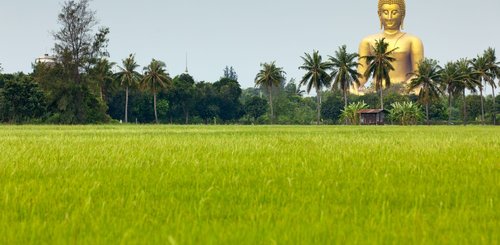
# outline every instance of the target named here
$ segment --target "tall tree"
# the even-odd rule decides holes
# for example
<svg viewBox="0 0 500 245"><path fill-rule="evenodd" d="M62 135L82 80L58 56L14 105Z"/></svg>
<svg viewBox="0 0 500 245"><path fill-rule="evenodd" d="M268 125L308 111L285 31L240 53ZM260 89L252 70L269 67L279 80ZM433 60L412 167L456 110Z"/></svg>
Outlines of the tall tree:
<svg viewBox="0 0 500 245"><path fill-rule="evenodd" d="M488 68L489 73L491 76L487 78L486 82L491 86L493 98L493 106L492 113L493 121L493 125L496 125L496 103L495 90L496 86L495 82L495 78L500 78L500 62L497 62L496 59L495 49L494 49L490 47L484 52L484 56L486 59L486 61Z"/></svg>
<svg viewBox="0 0 500 245"><path fill-rule="evenodd" d="M306 71L306 73L301 80L300 85L306 85L306 90L309 94L313 87L315 88L317 95L317 125L319 125L321 120L321 91L323 87L328 87L331 82L331 78L327 71L332 67L331 63L322 61L322 57L319 53L319 51L313 51L312 55L305 52L305 56L301 57L304 63L298 68Z"/></svg>
<svg viewBox="0 0 500 245"><path fill-rule="evenodd" d="M388 88L391 84L389 73L395 69L391 63L396 60L392 55L396 49L388 50L388 46L389 44L385 42L385 37L376 41L374 46L372 46L373 51L373 55L364 56L360 59L365 59L368 66L363 76L368 80L371 76L375 82L375 86L376 90L380 92L380 99L381 109L384 109L383 94L384 87Z"/></svg>
<svg viewBox="0 0 500 245"><path fill-rule="evenodd" d="M100 28L96 34L93 34L93 29L98 23L96 16L96 12L90 9L89 4L89 0L71 0L63 3L61 12L58 16L58 21L62 28L53 34L56 41L55 50L60 59L64 57L66 61L66 69L71 70L72 79L77 83L81 83L81 71L88 70L95 61L96 63L98 55L107 56L106 47L107 47L109 30L108 28Z"/></svg>
<svg viewBox="0 0 500 245"><path fill-rule="evenodd" d="M458 91L458 89L463 78L458 68L458 64L454 62L448 62L442 70L441 74L441 78L443 90L447 92L448 98L448 124L451 124L452 106L452 98Z"/></svg>
<svg viewBox="0 0 500 245"><path fill-rule="evenodd" d="M125 116L124 114L125 123L128 123L128 109L129 91L129 87L133 87L138 85L141 79L141 74L135 70L140 66L136 63L134 54L130 54L128 58L122 60L122 67L119 66L120 72L115 74L120 83L120 85L125 87Z"/></svg>
<svg viewBox="0 0 500 245"><path fill-rule="evenodd" d="M477 92L476 88L481 85L476 78L475 80L474 77L474 73L471 66L471 62L467 59L460 59L457 63L458 68L461 78L461 82L457 84L456 88L458 89L456 90L461 92L463 97L463 124L466 125L467 123L467 116L466 95L466 90L470 90L472 92Z"/></svg>
<svg viewBox="0 0 500 245"><path fill-rule="evenodd" d="M189 123L190 112L192 112L195 107L195 101L196 91L195 82L193 77L187 73L184 73L175 77L172 82L172 87L169 92L170 101L173 108L179 108L182 112L184 119L184 123L187 124Z"/></svg>
<svg viewBox="0 0 500 245"><path fill-rule="evenodd" d="M408 87L410 91L412 91L418 88L421 88L418 96L421 103L425 105L426 113L426 121L428 125L430 125L429 116L429 106L431 102L439 98L442 93L440 88L441 76L441 68L435 60L425 58L418 64L418 68L415 72L411 73L413 77Z"/></svg>
<svg viewBox="0 0 500 245"><path fill-rule="evenodd" d="M172 80L169 75L166 71L166 66L164 62L153 59L150 64L146 67L144 69L145 72L142 81L142 85L144 89L153 93L153 105L154 109L155 121L158 125L159 122L158 120L157 105L157 94L161 88L164 88L171 84Z"/></svg>
<svg viewBox="0 0 500 245"><path fill-rule="evenodd" d="M269 93L269 100L271 115L271 123L274 123L274 113L273 104L272 91L274 87L278 87L285 78L286 73L282 67L277 67L275 61L269 63L261 63L261 69L256 76L255 81L256 86L261 86L267 88Z"/></svg>
<svg viewBox="0 0 500 245"><path fill-rule="evenodd" d="M240 100L242 90L239 83L235 80L227 78L222 78L218 81L214 82L213 87L217 94L218 100L218 106L220 110L218 114L219 118L227 122L233 120L240 118L244 113L242 104Z"/></svg>
<svg viewBox="0 0 500 245"><path fill-rule="evenodd" d="M348 106L348 100L347 95L351 86L355 84L358 86L360 85L359 77L363 76L357 72L357 69L360 64L357 60L359 56L357 53L348 53L346 49L346 45L344 45L337 50L339 51L335 51L335 57L329 56L329 59L332 65L332 70L331 76L333 80L333 84L332 88L342 91L344 99L344 107Z"/></svg>
<svg viewBox="0 0 500 245"><path fill-rule="evenodd" d="M53 121L59 123L74 123L79 124L84 123L104 121L110 119L106 114L106 106L90 89L92 78L92 71L100 59L108 56L106 49L107 48L109 29L105 28L96 29L95 26L98 24L95 11L91 10L89 4L90 0L67 0L62 5L61 11L58 15L58 21L61 27L53 33L55 41L54 51L56 52L57 63L46 67L38 66L35 67L35 80L42 82L44 90L50 87L50 91L45 91L50 99L49 107L54 114ZM52 72L57 76L42 76ZM46 72L39 72L44 69Z"/></svg>
<svg viewBox="0 0 500 245"><path fill-rule="evenodd" d="M481 99L481 121L484 126L485 122L484 100L483 91L483 82L484 82L492 78L493 76L491 73L487 57L483 55L484 56L479 56L471 61L470 62L472 69L473 73L472 78L475 80L480 93Z"/></svg>

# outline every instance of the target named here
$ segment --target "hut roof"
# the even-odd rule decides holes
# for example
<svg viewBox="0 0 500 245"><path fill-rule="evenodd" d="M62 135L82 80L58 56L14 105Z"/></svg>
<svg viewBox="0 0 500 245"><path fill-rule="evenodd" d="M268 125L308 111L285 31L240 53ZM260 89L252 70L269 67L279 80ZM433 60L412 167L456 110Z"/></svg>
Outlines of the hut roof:
<svg viewBox="0 0 500 245"><path fill-rule="evenodd" d="M376 114L382 112L387 112L387 110L383 109L385 110L379 109L363 109L359 111L358 110L358 114Z"/></svg>

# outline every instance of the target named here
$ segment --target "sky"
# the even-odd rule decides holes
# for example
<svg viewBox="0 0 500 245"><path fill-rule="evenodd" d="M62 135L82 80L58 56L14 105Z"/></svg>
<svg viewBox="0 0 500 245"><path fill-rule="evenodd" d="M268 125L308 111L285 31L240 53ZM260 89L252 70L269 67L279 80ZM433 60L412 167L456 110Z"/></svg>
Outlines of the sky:
<svg viewBox="0 0 500 245"><path fill-rule="evenodd" d="M317 49L324 58L335 53L338 47L345 44L350 52L357 52L359 43L363 37L381 31L377 13L377 0L209 0L122 0L118 1L102 0L93 0L90 5L96 13L100 25L110 28L109 44L110 60L119 64L131 53L135 53L137 61L143 68L154 58L164 61L171 76L184 73L187 53L189 73L198 81L214 82L222 76L224 67L233 66L239 77L239 81L243 88L254 87L254 79L260 68L261 63L274 61L287 72L287 78L300 80L304 73L297 68L302 64L301 56ZM495 48L500 59L500 0L465 1L461 0L407 0L405 31L421 38L425 47L425 56L438 60L441 64L461 58L473 58L489 47ZM1 17L0 62L6 74L21 71L28 73L32 71L32 64L37 57L47 53L51 54L54 44L52 33L60 28L57 19L63 0L0 0Z"/></svg>

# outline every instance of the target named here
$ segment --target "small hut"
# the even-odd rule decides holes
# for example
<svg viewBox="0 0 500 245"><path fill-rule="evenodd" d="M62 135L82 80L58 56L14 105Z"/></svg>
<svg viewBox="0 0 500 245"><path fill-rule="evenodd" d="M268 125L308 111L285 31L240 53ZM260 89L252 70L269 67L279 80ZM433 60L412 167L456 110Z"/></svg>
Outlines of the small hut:
<svg viewBox="0 0 500 245"><path fill-rule="evenodd" d="M388 113L388 111L384 109L385 110L379 109L363 109L358 112L360 115L360 121L361 125L384 125L385 123L385 118Z"/></svg>

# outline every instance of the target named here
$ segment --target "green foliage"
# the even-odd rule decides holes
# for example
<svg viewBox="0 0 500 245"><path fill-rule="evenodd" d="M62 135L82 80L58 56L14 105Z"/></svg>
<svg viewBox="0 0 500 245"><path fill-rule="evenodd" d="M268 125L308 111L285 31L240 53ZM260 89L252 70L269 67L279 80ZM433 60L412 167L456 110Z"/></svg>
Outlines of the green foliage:
<svg viewBox="0 0 500 245"><path fill-rule="evenodd" d="M150 123L155 122L154 112L153 99L150 93L144 93L141 91L136 90L132 90L130 98L130 117L133 121L137 120L137 122L142 123ZM169 102L169 112L172 108L172 106ZM122 106L123 98L120 101L120 106ZM118 118L124 118L123 117L116 117ZM119 110L122 112L123 114L123 110Z"/></svg>
<svg viewBox="0 0 500 245"><path fill-rule="evenodd" d="M360 110L367 109L368 107L367 103L361 102L355 102L350 104L341 111L341 120L345 121L348 123L346 124L355 125L359 125L360 123L360 113L359 115Z"/></svg>
<svg viewBox="0 0 500 245"><path fill-rule="evenodd" d="M282 124L296 124L307 125L311 124L314 120L315 116L315 104L313 98L304 98L294 93L289 93L281 89L275 101L276 107L277 123Z"/></svg>
<svg viewBox="0 0 500 245"><path fill-rule="evenodd" d="M35 65L33 75L34 80L42 89L46 95L48 108L50 115L47 122L58 124L78 124L101 123L108 122L110 118L106 113L107 107L103 100L97 99L96 95L89 88L86 82L88 78L85 76L81 77L81 83L77 83L71 80L71 75L69 70L65 69L63 64L49 65L40 63Z"/></svg>
<svg viewBox="0 0 500 245"><path fill-rule="evenodd" d="M469 121L470 120L477 121L481 121L481 97L482 96L473 94L466 97L466 113L465 115L461 114L462 117L467 117Z"/></svg>
<svg viewBox="0 0 500 245"><path fill-rule="evenodd" d="M31 77L21 73L16 75L11 79L6 81L6 82L0 90L0 121L12 123L24 123L33 121L33 120L42 118L46 113L46 100L45 95L38 85L33 80Z"/></svg>
<svg viewBox="0 0 500 245"><path fill-rule="evenodd" d="M158 115L159 119L163 121L166 121L167 119L168 113L170 109L170 105L168 100L166 99L159 99L157 103Z"/></svg>
<svg viewBox="0 0 500 245"><path fill-rule="evenodd" d="M327 93L325 97L325 100L322 102L321 113L323 120L330 124L334 124L338 122L340 118L342 109L344 109L343 96L339 93Z"/></svg>
<svg viewBox="0 0 500 245"><path fill-rule="evenodd" d="M418 104L411 102L395 102L391 104L391 108L389 111L389 117L393 123L397 123L401 125L416 125L420 120L424 118L424 116L421 108Z"/></svg>
<svg viewBox="0 0 500 245"><path fill-rule="evenodd" d="M267 111L267 101L264 99L257 96L255 96L251 98L244 104L245 113L251 118L253 123L255 123L259 117L264 116Z"/></svg>
<svg viewBox="0 0 500 245"><path fill-rule="evenodd" d="M214 83L213 86L217 95L219 112L218 113L218 117L222 119L223 121L228 122L234 121L240 118L244 114L243 107L239 99L241 97L242 91L239 83L235 80L227 78L223 78Z"/></svg>
<svg viewBox="0 0 500 245"><path fill-rule="evenodd" d="M195 109L199 117L208 125L209 121L215 118L219 115L220 107L219 109L218 97L217 93L212 83L200 82L195 85L196 87L196 100Z"/></svg>
<svg viewBox="0 0 500 245"><path fill-rule="evenodd" d="M189 123L189 117L191 112L194 111L195 105L196 88L194 79L188 74L185 73L177 76L173 79L172 87L168 93L169 99L172 105L172 109L175 114L178 118L182 118L185 120L180 120L187 124Z"/></svg>
<svg viewBox="0 0 500 245"><path fill-rule="evenodd" d="M449 111L446 102L444 98L437 100L430 104L429 107L429 119L432 121L439 122L437 123L446 121L449 117Z"/></svg>

